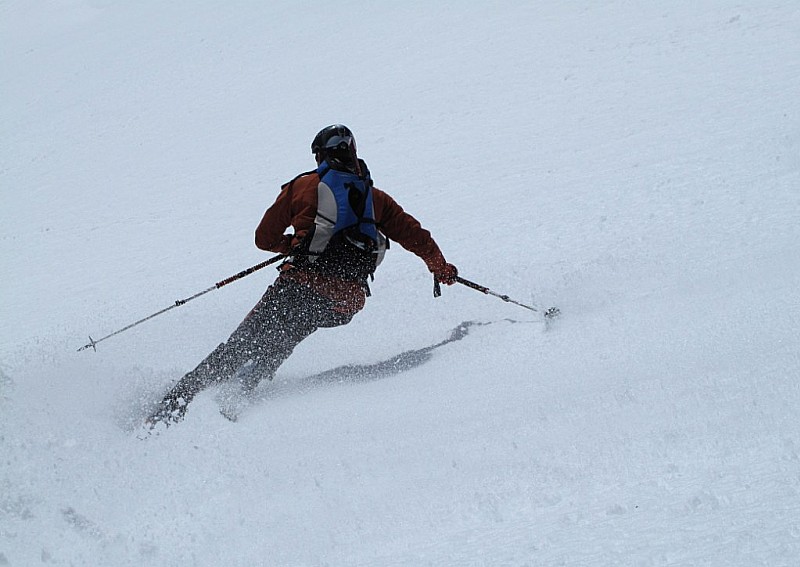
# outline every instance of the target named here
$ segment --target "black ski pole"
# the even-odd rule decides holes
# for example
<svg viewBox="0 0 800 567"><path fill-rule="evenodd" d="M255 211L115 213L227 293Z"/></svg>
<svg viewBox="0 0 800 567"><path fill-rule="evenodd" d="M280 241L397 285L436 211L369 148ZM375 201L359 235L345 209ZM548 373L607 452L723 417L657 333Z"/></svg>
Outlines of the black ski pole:
<svg viewBox="0 0 800 567"><path fill-rule="evenodd" d="M211 287L187 298L176 300L174 304L153 314L128 325L125 327L96 340L89 336L89 343L78 349L79 352L90 347L96 351L96 345L104 340L128 330L144 322L182 305L213 290L217 289L251 274L286 257L285 255L280 254L242 271L215 284Z"/></svg>
<svg viewBox="0 0 800 567"><path fill-rule="evenodd" d="M506 295L499 294L486 287L458 276L456 278L456 282L486 294L494 296L499 298L506 302L512 303L527 309L538 313L542 311L545 318L552 319L560 315L560 310L554 306L544 310L540 308L524 304L512 299Z"/></svg>

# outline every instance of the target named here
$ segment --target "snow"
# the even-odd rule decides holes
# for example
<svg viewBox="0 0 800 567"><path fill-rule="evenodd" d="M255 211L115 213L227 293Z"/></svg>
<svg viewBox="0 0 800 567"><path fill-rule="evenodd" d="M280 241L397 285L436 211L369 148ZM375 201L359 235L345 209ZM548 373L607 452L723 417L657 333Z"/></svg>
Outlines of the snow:
<svg viewBox="0 0 800 567"><path fill-rule="evenodd" d="M741 3L731 1L516 3L217 2L11 1L1 3L0 208L0 565L638 565L793 566L800 562L800 106L800 10L795 2ZM423 262L394 245L377 275L367 307L347 327L321 330L304 342L236 424L221 418L214 389L198 396L182 424L141 442L135 426L160 394L231 332L275 276L270 267L80 353L76 349L267 258L252 245L253 229L283 182L314 166L308 147L317 130L334 121L350 125L378 184L423 222L464 276L524 303L559 307L564 315L548 329L537 315L462 286L447 287L437 300ZM440 343L463 321L478 321L467 336L432 350L429 361L401 373L361 380L323 380L324 373L344 365L371 365Z"/></svg>

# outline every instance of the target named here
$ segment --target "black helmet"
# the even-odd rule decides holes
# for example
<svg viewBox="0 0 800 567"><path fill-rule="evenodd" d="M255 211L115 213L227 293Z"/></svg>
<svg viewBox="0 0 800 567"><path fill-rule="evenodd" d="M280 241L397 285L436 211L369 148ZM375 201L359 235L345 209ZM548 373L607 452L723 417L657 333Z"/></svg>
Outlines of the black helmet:
<svg viewBox="0 0 800 567"><path fill-rule="evenodd" d="M318 161L327 160L333 168L354 171L358 170L358 162L355 139L350 129L340 124L334 124L323 129L316 135L311 145L312 153L316 156Z"/></svg>

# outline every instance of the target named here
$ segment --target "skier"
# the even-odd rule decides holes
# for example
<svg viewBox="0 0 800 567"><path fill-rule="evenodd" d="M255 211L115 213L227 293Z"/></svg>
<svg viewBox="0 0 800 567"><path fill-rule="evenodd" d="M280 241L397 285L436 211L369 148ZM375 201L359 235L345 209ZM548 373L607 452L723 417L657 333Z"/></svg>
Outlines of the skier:
<svg viewBox="0 0 800 567"><path fill-rule="evenodd" d="M446 260L430 233L412 216L404 211L388 194L374 187L366 163L357 156L355 138L346 126L337 124L321 129L310 146L318 168L301 174L283 186L274 204L268 208L255 232L255 244L259 249L284 254L288 257L279 268L279 276L226 342L221 344L170 390L147 421L150 428L162 423L168 425L182 420L189 403L198 392L211 385L236 378L246 395L263 379L272 380L276 371L300 342L321 327L335 327L349 323L354 315L363 308L369 292L368 282L388 247L389 238L423 259L436 281L449 285L455 283L459 270ZM283 234L291 225L293 234Z"/></svg>

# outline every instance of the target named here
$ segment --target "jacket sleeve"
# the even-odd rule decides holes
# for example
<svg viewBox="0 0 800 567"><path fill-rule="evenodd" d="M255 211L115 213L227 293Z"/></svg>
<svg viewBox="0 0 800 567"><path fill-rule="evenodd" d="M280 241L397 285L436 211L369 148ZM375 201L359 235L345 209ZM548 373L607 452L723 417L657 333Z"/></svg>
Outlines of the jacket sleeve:
<svg viewBox="0 0 800 567"><path fill-rule="evenodd" d="M402 207L390 196L377 188L373 188L375 212L379 228L385 235L422 259L428 267L429 271L434 272L443 268L446 263L444 256L428 230L424 229L416 218L404 211Z"/></svg>
<svg viewBox="0 0 800 567"><path fill-rule="evenodd" d="M283 233L291 225L291 187L286 184L282 189L275 202L265 212L255 232L255 244L260 249L273 252L285 254L289 252L291 247L291 236Z"/></svg>
<svg viewBox="0 0 800 567"><path fill-rule="evenodd" d="M255 232L255 244L260 249L283 254L289 253L294 246L298 244L308 230L313 226L316 206L316 186L319 179L314 175L305 175L283 186L276 200L265 212ZM283 234L290 225L294 228L294 235Z"/></svg>

